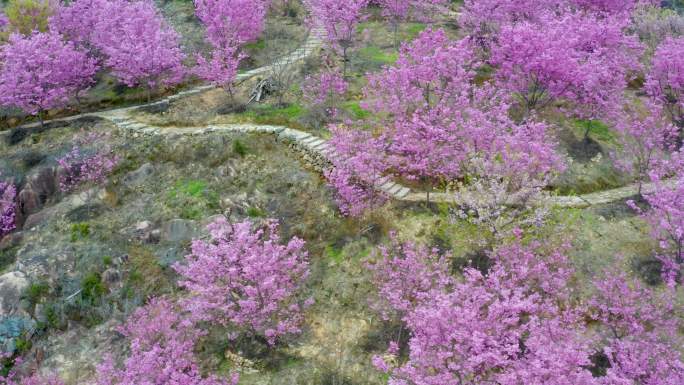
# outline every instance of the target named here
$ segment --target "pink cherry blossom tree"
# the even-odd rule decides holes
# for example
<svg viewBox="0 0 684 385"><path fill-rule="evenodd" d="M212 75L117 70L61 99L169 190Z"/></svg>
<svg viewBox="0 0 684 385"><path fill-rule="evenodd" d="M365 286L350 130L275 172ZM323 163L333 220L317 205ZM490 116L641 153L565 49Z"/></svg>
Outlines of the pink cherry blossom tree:
<svg viewBox="0 0 684 385"><path fill-rule="evenodd" d="M380 206L387 201L387 195L376 188L388 179L382 174L387 168L385 159L386 145L383 137L373 137L370 133L358 130L346 125L338 125L329 127L333 135L329 143L334 149L336 156L331 159L332 166L325 174L326 179L335 191L335 198L342 215L358 217Z"/></svg>
<svg viewBox="0 0 684 385"><path fill-rule="evenodd" d="M601 384L655 384L674 385L684 381L684 363L679 348L683 342L678 330L681 326L681 310L675 304L676 293L671 285L659 292L641 285L637 280L631 279L623 272L609 271L605 277L595 280L596 293L590 302L593 319L600 322L600 332L597 339L600 344L604 346L603 351L610 364Z"/></svg>
<svg viewBox="0 0 684 385"><path fill-rule="evenodd" d="M195 5L196 15L204 25L206 29L207 39L213 48L209 60L200 54L196 55L197 65L194 72L199 77L225 89L232 96L232 86L238 71L239 64L246 56L241 50L241 46L246 43L257 39L263 31L268 2L261 0L196 0Z"/></svg>
<svg viewBox="0 0 684 385"><path fill-rule="evenodd" d="M641 194L642 184L648 180L650 171L658 167L669 158L669 154L674 150L677 136L677 128L670 123L663 114L663 108L653 102L646 103L647 113L638 111L633 107L622 113L618 114L615 125L615 129L618 135L618 140L621 147L620 151L612 154L618 167L623 171L634 176L638 184L638 193Z"/></svg>
<svg viewBox="0 0 684 385"><path fill-rule="evenodd" d="M492 49L490 63L497 68L496 76L502 86L519 97L526 114L561 101L567 104L562 107L577 118L590 120L604 117L618 108L629 76L640 68L638 58L642 48L635 37L626 35L623 31L626 25L625 19L618 16L597 16L579 13L565 13L558 16L549 13L540 18L539 22L525 22L502 26L500 35Z"/></svg>
<svg viewBox="0 0 684 385"><path fill-rule="evenodd" d="M221 87L229 93L232 99L233 93L233 84L236 78L240 62L246 57L245 54L241 53L238 47L232 46L228 46L223 48L215 48L211 54L211 58L207 59L201 55L196 55L197 65L194 69L194 73L199 77L217 86Z"/></svg>
<svg viewBox="0 0 684 385"><path fill-rule="evenodd" d="M459 24L478 47L487 49L498 34L502 26L506 25L510 26L521 22L535 22L546 12L557 8L562 0L465 0L458 20Z"/></svg>
<svg viewBox="0 0 684 385"><path fill-rule="evenodd" d="M309 76L305 79L302 89L304 100L309 106L316 107L324 107L328 116L334 118L337 114L337 108L338 100L343 100L344 95L348 89L348 84L339 72L334 69L326 69L320 72Z"/></svg>
<svg viewBox="0 0 684 385"><path fill-rule="evenodd" d="M661 44L657 48L652 61L652 65L647 78L646 86L649 93L653 98L665 107L674 123L682 130L684 130L684 37L668 38ZM684 136L680 130L680 135Z"/></svg>
<svg viewBox="0 0 684 385"><path fill-rule="evenodd" d="M633 11L639 6L651 4L651 5L660 3L658 1L650 0L573 0L570 2L577 6L590 11L617 14L628 14Z"/></svg>
<svg viewBox="0 0 684 385"><path fill-rule="evenodd" d="M679 171L671 183L665 183L657 173L653 172L650 175L657 185L654 192L644 197L650 206L650 210L641 213L647 222L651 225L652 237L658 241L661 251L658 257L663 263L664 275L667 280L673 280L681 273L684 266L684 201L682 197L684 193L684 172Z"/></svg>
<svg viewBox="0 0 684 385"><path fill-rule="evenodd" d="M211 242L197 240L192 243L192 253L186 256L186 264L178 264L173 267L181 276L180 285L191 293L184 307L202 320L230 327L232 337L236 337L239 330L265 337L269 344L275 344L279 338L301 333L302 311L311 304L311 300L301 300L301 294L309 272L306 252L302 239L294 238L282 245L276 222L272 221L264 228L254 229L254 225L248 221L230 225L223 217L207 227L211 235Z"/></svg>
<svg viewBox="0 0 684 385"><path fill-rule="evenodd" d="M509 117L510 102L505 94L487 83L477 88L474 82L476 62L467 40L450 42L442 31L428 31L423 32L414 42L405 46L396 64L370 77L363 106L377 115L371 120L358 125L361 131L333 130L333 137L343 135L340 140L333 139L331 143L341 158L334 160L335 170L330 173L338 178L333 182L339 193L342 189L349 198L345 204L360 207L348 211L363 212L361 197L373 197L369 193L377 179L387 176L420 182L429 188L438 183L455 181L469 176L490 177L509 177L509 181L538 181L541 189L548 181L550 175L562 169L562 163L554 151L555 143L548 134L546 125L529 121L518 123ZM521 186L511 183L510 188Z"/></svg>
<svg viewBox="0 0 684 385"><path fill-rule="evenodd" d="M329 49L339 55L343 63L343 76L346 76L346 72L350 58L351 49L354 47L356 31L358 25L364 18L363 12L368 4L369 0L350 0L346 1L328 0L303 0L311 15L311 23L322 26L325 30L324 38Z"/></svg>
<svg viewBox="0 0 684 385"><path fill-rule="evenodd" d="M238 377L235 373L230 380L223 379L213 376L204 377L200 372L199 363L194 351L198 341L205 333L195 326L190 316L182 312L179 306L167 299L152 299L150 303L134 312L120 331L130 342L130 354L120 367L110 355L97 369L98 385L180 384L187 385L237 385Z"/></svg>
<svg viewBox="0 0 684 385"><path fill-rule="evenodd" d="M112 10L111 0L77 0L67 3L60 2L56 5L54 14L49 19L50 30L62 34L66 39L86 48L92 52L96 56L100 56L96 51L96 47L92 46L97 29L98 22L107 17L106 12Z"/></svg>
<svg viewBox="0 0 684 385"><path fill-rule="evenodd" d="M6 181L0 180L0 239L5 235L15 229L16 204L15 200L16 196L16 189L13 183Z"/></svg>
<svg viewBox="0 0 684 385"><path fill-rule="evenodd" d="M180 47L179 36L165 21L152 0L142 0L131 2L120 0L105 2L105 7L101 12L92 35L92 44L105 57L104 64L118 80L130 87L141 86L147 88L149 100L153 89L163 86L172 86L181 82L186 74L182 62L185 57Z"/></svg>
<svg viewBox="0 0 684 385"><path fill-rule="evenodd" d="M379 73L368 76L368 86L364 89L365 97L364 105L371 111L382 116L387 116L392 119L409 119L414 112L428 110L435 107L457 103L467 96L467 92L475 76L475 70L480 64L467 40L451 41L442 29L434 30L429 29L420 33L416 39L402 47L397 62L393 65L385 68Z"/></svg>
<svg viewBox="0 0 684 385"><path fill-rule="evenodd" d="M376 365L391 374L390 384L468 384L491 383L510 385L524 383L597 384L589 371L590 341L582 336L584 331L580 314L567 307L571 302L567 284L572 273L567 259L561 251L546 256L540 253L540 244L525 246L515 243L501 248L492 254L494 264L486 274L471 268L465 268L463 281L456 281L452 288L443 292L433 292L416 308L408 312L404 319L412 335L408 344L410 352L406 362L394 367L375 359Z"/></svg>
<svg viewBox="0 0 684 385"><path fill-rule="evenodd" d="M440 263L423 265L432 257L415 258L416 253L390 253L389 266L385 268L392 277L410 282L409 286L399 285L379 274L379 293L389 300L384 303L398 311L410 332L408 360L397 360L398 342L391 343L388 355L373 358L374 366L390 375L389 385L479 384L486 383L509 385L530 384L597 385L679 384L684 377L684 364L679 348L682 342L678 330L682 326L681 311L677 306L674 286L670 285L663 290L646 288L620 271L610 271L594 281L595 291L586 302L578 301L574 280L575 273L566 255L569 246L557 247L534 241L522 243L519 231L514 242L496 248L490 255L493 264L485 273L468 267L463 272L463 279L448 277L449 285L435 285L434 272L426 273L425 266L444 266ZM423 294L418 302L405 301L407 290ZM605 367L594 359L601 356L607 360ZM406 270L416 270L418 274L412 275Z"/></svg>
<svg viewBox="0 0 684 385"><path fill-rule="evenodd" d="M62 108L68 105L72 98L89 87L93 82L93 77L97 70L97 64L83 52L76 49L72 43L63 41L60 35L52 33L35 33L30 36L14 34L10 37L9 42L0 48L0 105L18 107L28 114L37 115L42 123L44 111L55 108Z"/></svg>
<svg viewBox="0 0 684 385"><path fill-rule="evenodd" d="M238 46L257 39L263 30L265 21L265 17L269 2L262 0L195 0L196 15L205 26L207 30L207 40L215 47Z"/></svg>

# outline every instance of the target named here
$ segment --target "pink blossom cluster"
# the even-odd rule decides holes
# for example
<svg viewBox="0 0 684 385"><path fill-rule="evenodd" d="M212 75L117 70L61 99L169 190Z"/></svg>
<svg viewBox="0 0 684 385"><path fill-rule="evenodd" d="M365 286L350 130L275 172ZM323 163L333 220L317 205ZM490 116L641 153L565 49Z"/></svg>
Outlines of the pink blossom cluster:
<svg viewBox="0 0 684 385"><path fill-rule="evenodd" d="M67 5L60 5L55 15L50 21L52 30L62 33L68 38L90 49L94 55L100 58L104 67L108 68L117 79L130 87L141 86L151 89L161 86L169 86L177 84L183 80L185 72L182 62L185 56L181 50L179 36L165 21L153 2L149 0L126 1L122 0L78 0Z"/></svg>
<svg viewBox="0 0 684 385"><path fill-rule="evenodd" d="M238 46L257 39L263 30L265 21L265 16L270 2L263 0L195 0L196 15L206 27L208 41L215 47Z"/></svg>
<svg viewBox="0 0 684 385"><path fill-rule="evenodd" d="M0 180L0 239L5 235L15 229L16 225L15 221L16 211L16 204L15 200L16 196L16 189L13 183L6 181Z"/></svg>
<svg viewBox="0 0 684 385"><path fill-rule="evenodd" d="M59 177L60 189L66 193L85 183L99 184L103 184L119 162L119 157L115 155L112 149L106 142L107 135L96 133L92 133L75 138L75 143L71 150L57 161L61 169Z"/></svg>
<svg viewBox="0 0 684 385"><path fill-rule="evenodd" d="M0 384L3 385L66 385L62 380L55 376L45 377L35 374L29 377L22 378L21 380L16 380L14 375L10 374L8 377L4 378L0 377Z"/></svg>
<svg viewBox="0 0 684 385"><path fill-rule="evenodd" d="M664 106L669 113L671 118L680 128L684 127L684 37L668 38L662 43L657 48L652 61L652 65L647 78L646 87L650 95L659 103Z"/></svg>
<svg viewBox="0 0 684 385"><path fill-rule="evenodd" d="M64 382L60 378L55 375L47 376L48 377L42 376L37 373L33 373L18 380L19 375L14 368L23 362L23 357L15 357L10 353L0 352L0 358L3 362L12 366L6 375L0 375L0 385L64 385Z"/></svg>
<svg viewBox="0 0 684 385"><path fill-rule="evenodd" d="M5 13L4 12L0 12L0 32L4 32L5 30L9 25L9 20Z"/></svg>
<svg viewBox="0 0 684 385"><path fill-rule="evenodd" d="M558 14L570 13L593 14L598 17L606 17L616 16L626 19L638 6L657 3L652 0L465 0L458 20L470 36L486 47L490 43L502 35L500 27L510 26L520 23L535 23L549 13Z"/></svg>
<svg viewBox="0 0 684 385"><path fill-rule="evenodd" d="M651 226L652 235L654 239L658 241L661 251L658 257L664 264L664 278L668 281L672 281L680 275L684 266L684 198L684 172L679 172L674 178L672 184L667 184L655 173L651 173L651 177L656 181L656 191L644 196L651 209L641 214Z"/></svg>
<svg viewBox="0 0 684 385"><path fill-rule="evenodd" d="M196 55L197 65L194 69L194 74L203 79L223 88L232 93L232 87L237 75L240 62L247 56L241 52L237 46L228 46L222 49L215 48L212 52L210 58L208 59L201 55Z"/></svg>
<svg viewBox="0 0 684 385"><path fill-rule="evenodd" d="M309 75L305 80L302 89L305 102L311 106L324 106L328 109L328 114L332 116L336 116L336 101L343 98L348 89L348 84L342 76L336 71L333 70L329 71L325 70L313 75Z"/></svg>
<svg viewBox="0 0 684 385"><path fill-rule="evenodd" d="M232 93L231 86L237 75L239 64L246 56L240 49L241 45L258 38L264 27L266 13L269 5L267 1L261 0L195 0L196 15L206 28L207 39L213 47L210 60L201 55L196 55L197 64L194 73L201 78L225 89Z"/></svg>
<svg viewBox="0 0 684 385"><path fill-rule="evenodd" d="M221 379L214 376L202 376L195 350L198 340L206 333L195 326L190 317L181 311L176 304L167 299L152 299L147 305L135 311L119 331L130 340L130 353L121 367L117 366L113 358L109 356L97 367L98 385L136 385L151 384L186 385L237 385L238 375L233 373L231 380Z"/></svg>
<svg viewBox="0 0 684 385"><path fill-rule="evenodd" d="M676 348L682 344L680 333L681 325L681 310L675 303L676 294L672 285L659 292L643 286L636 280L630 279L622 272L609 271L605 277L595 280L596 294L589 303L592 310L591 318L603 324L602 333L595 337L610 363L606 376L600 379L599 384L653 384L674 385L684 382L684 365L681 354Z"/></svg>
<svg viewBox="0 0 684 385"><path fill-rule="evenodd" d="M0 61L3 65L0 69L0 105L17 107L29 114L36 115L53 108L59 108L67 106L71 99L90 86L93 82L93 78L98 68L95 61L76 48L73 43L63 41L60 35L53 33L40 33L36 32L29 36L14 34L10 35L9 42L0 48Z"/></svg>
<svg viewBox="0 0 684 385"><path fill-rule="evenodd" d="M382 174L385 168L384 154L385 150L385 141L381 138L376 138L366 132L357 130L345 125L329 127L333 135L328 143L334 148L337 155L331 160L332 166L325 174L328 183L333 187L336 201L340 210L344 215L358 217L370 210L380 206L387 200L387 195L375 188L387 180Z"/></svg>
<svg viewBox="0 0 684 385"><path fill-rule="evenodd" d="M647 111L644 113L631 108L618 114L615 120L614 126L621 146L620 151L612 154L617 166L624 172L634 176L639 184L639 193L641 193L641 184L650 179L649 175L652 170L659 169L667 162L676 146L677 129L667 118L661 106L652 102L646 102Z"/></svg>
<svg viewBox="0 0 684 385"><path fill-rule="evenodd" d="M307 7L311 15L311 22L319 24L325 31L324 38L329 48L340 55L346 63L348 59L348 51L354 45L357 26L364 18L363 12L369 3L369 0L349 0L345 1L331 0L303 0L304 5Z"/></svg>
<svg viewBox="0 0 684 385"><path fill-rule="evenodd" d="M380 260L368 265L374 276L374 282L377 287L377 298L371 305L385 320L400 319L423 304L430 301L436 295L440 294L455 284L453 278L450 274L447 261L450 255L440 255L436 249L431 250L418 246L413 243L401 243L392 235L392 242L388 247L383 246L379 248Z"/></svg>
<svg viewBox="0 0 684 385"><path fill-rule="evenodd" d="M537 110L559 101L569 103L563 107L574 116L584 119L595 119L606 116L619 107L629 76L641 68L638 60L642 47L635 37L624 34L627 20L619 16L600 16L578 13L566 13L559 16L549 13L538 16L539 20L502 25L500 35L491 48L490 63L497 68L496 76L501 86L521 99L523 107L528 111Z"/></svg>
<svg viewBox="0 0 684 385"><path fill-rule="evenodd" d="M222 218L208 226L212 241L195 240L184 264L177 264L173 267L181 276L180 285L189 291L190 295L184 302L185 309L201 320L226 326L231 329L231 337L235 337L241 331L265 337L269 344L275 344L278 339L301 332L300 327L303 320L302 311L312 303L312 299L302 300L301 295L309 271L304 241L295 237L286 244L282 245L276 222L271 220L265 227L254 230L254 225L249 221L231 224Z"/></svg>
<svg viewBox="0 0 684 385"><path fill-rule="evenodd" d="M681 326L680 313L673 306L674 292L669 289L662 293L641 287L623 274L611 274L596 281L596 293L587 304L577 302L572 284L574 273L563 248L550 251L549 247L537 242L525 245L517 241L509 245L501 246L490 255L493 265L486 273L466 267L462 279L434 279L435 272L447 270L444 259L427 252L406 253L405 249L416 250L410 245L389 253L390 264L380 264L376 279L380 296L395 309L410 332L408 360L397 365L385 358L375 357L373 361L378 369L390 373L390 385L447 385L493 383L506 385L533 384L601 385L628 384L677 384L684 380L684 364L678 349L680 342L676 330ZM408 291L421 294L419 301L407 302L407 289L386 279L382 273L406 279L405 269L409 266L417 273L409 279L421 285L408 285ZM592 358L598 355L605 356L610 363L608 368L597 367ZM399 347L397 342L390 344L389 356L396 355ZM595 376L589 369L606 370L606 374Z"/></svg>

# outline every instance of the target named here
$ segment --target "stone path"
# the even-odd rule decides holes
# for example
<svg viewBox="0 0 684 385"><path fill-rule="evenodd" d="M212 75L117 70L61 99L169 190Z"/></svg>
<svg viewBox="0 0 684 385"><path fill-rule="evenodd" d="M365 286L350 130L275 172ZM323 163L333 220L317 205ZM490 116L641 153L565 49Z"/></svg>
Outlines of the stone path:
<svg viewBox="0 0 684 385"><path fill-rule="evenodd" d="M314 54L316 50L322 46L322 41L320 37L325 30L321 27L317 27L310 30L307 39L304 44L294 51L269 65L253 69L247 72L241 73L236 76L236 83L240 83L256 76L268 73L275 67L285 65L292 65ZM191 88L152 102L125 107L80 114L62 118L46 120L45 123L57 121L63 121L67 122L76 120L85 117L106 117L110 115L116 115L129 112L142 107L154 106L172 102L188 96L194 95L217 88L213 85L202 85ZM38 126L40 122L37 122L20 126L29 128Z"/></svg>
<svg viewBox="0 0 684 385"><path fill-rule="evenodd" d="M338 156L326 140L303 131L281 126L246 124L217 124L200 127L155 127L131 120L129 113L135 109L167 103L215 88L215 86L204 85L183 91L154 102L127 107L82 114L54 120L53 121L71 121L90 116L102 118L112 122L125 133L136 135L202 135L220 132L259 133L275 135L277 139L287 143L302 155L309 164L321 172L331 167L332 161ZM572 208L582 208L614 202L634 196L638 192L636 184L625 187L577 196L552 196L548 203L556 206ZM290 65L312 55L322 44L320 37L324 30L319 27L311 30L305 43L295 51L270 65L254 69L238 75L237 82L241 82L258 75L267 73L277 66ZM375 188L396 200L408 202L424 202L428 200L427 193L414 191L384 176L376 182ZM457 203L452 193L430 193L429 200L436 203ZM641 190L647 193L655 189L654 184L645 184ZM23 126L27 128L37 126L38 122ZM668 181L673 186L675 181Z"/></svg>
<svg viewBox="0 0 684 385"><path fill-rule="evenodd" d="M294 149L302 154L307 162L319 171L323 171L331 166L331 161L338 156L326 140L306 132L282 126L243 124L217 124L200 127L158 127L146 125L135 121L123 114L113 114L107 113L99 116L111 121L124 132L135 135L203 135L220 132L257 133L275 135L278 140L289 144ZM552 196L547 202L555 206L574 208L582 208L614 202L631 197L637 194L638 186L634 184L619 188L584 195L570 196ZM410 202L427 202L427 193L410 191L411 189L396 182L385 176L377 181L375 187L395 200ZM457 203L453 194L436 192L430 194L429 201L439 203ZM643 192L648 193L654 191L655 184L645 184L642 188ZM672 186L676 183L673 179L664 183Z"/></svg>

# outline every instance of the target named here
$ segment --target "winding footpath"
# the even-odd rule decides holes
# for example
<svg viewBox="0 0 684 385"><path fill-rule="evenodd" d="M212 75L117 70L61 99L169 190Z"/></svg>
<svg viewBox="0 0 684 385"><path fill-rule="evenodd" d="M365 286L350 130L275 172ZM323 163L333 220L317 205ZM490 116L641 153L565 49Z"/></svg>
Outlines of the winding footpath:
<svg viewBox="0 0 684 385"><path fill-rule="evenodd" d="M154 102L114 109L87 113L46 121L46 123L57 121L68 122L87 117L96 117L110 121L126 134L156 136L207 135L214 133L257 133L273 135L280 141L288 144L303 156L304 160L320 172L332 167L333 161L339 156L324 139L303 131L282 126L247 124L215 124L198 127L162 127L147 125L131 119L130 112L140 108L161 105L189 96L217 88L212 85L204 85L182 91ZM542 203L561 207L574 208L584 208L623 200L635 196L638 191L638 186L634 184L623 187L589 194L573 196L552 196ZM325 31L319 27L311 30L305 43L295 51L279 59L270 65L254 69L238 75L236 82L242 82L259 75L266 74L275 68L292 65L316 53L322 44L320 37ZM428 202L428 193L415 191L388 178L379 178L374 187L379 191L398 201L411 202ZM429 193L429 201L436 203L457 203L454 194L442 192ZM644 184L641 191L648 193L655 190L655 184ZM37 127L38 123L20 126L24 128ZM675 181L668 181L669 184L674 185Z"/></svg>

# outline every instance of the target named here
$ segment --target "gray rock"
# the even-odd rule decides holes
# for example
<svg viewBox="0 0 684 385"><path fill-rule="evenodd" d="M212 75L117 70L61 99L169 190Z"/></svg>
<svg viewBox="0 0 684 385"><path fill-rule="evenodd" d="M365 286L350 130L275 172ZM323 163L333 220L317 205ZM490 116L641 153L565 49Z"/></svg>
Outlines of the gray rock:
<svg viewBox="0 0 684 385"><path fill-rule="evenodd" d="M141 232L145 232L149 230L151 228L152 224L150 221L141 221L143 222L138 222L135 226L135 230Z"/></svg>
<svg viewBox="0 0 684 385"><path fill-rule="evenodd" d="M2 251L18 246L21 242L23 238L23 234L20 232L15 232L7 235L0 240L0 251Z"/></svg>
<svg viewBox="0 0 684 385"><path fill-rule="evenodd" d="M13 271L0 276L0 317L7 316L14 314L19 307L23 293L29 285L29 281L24 273Z"/></svg>
<svg viewBox="0 0 684 385"><path fill-rule="evenodd" d="M24 225L24 229L31 229L45 222L49 219L51 215L50 210L46 209L30 215L26 219Z"/></svg>
<svg viewBox="0 0 684 385"><path fill-rule="evenodd" d="M196 234L197 230L197 226L195 222L190 220L174 219L167 222L162 226L160 237L161 241L175 243L190 241Z"/></svg>
<svg viewBox="0 0 684 385"><path fill-rule="evenodd" d="M114 284L120 281L121 277L121 275L119 271L115 269L111 268L105 270L102 275L102 280L109 285Z"/></svg>
<svg viewBox="0 0 684 385"><path fill-rule="evenodd" d="M144 163L141 167L134 171L128 173L124 178L124 185L127 187L135 187L139 186L144 183L144 181L152 175L153 175L155 171L153 165L149 163Z"/></svg>

